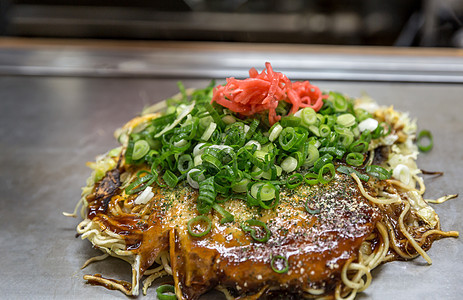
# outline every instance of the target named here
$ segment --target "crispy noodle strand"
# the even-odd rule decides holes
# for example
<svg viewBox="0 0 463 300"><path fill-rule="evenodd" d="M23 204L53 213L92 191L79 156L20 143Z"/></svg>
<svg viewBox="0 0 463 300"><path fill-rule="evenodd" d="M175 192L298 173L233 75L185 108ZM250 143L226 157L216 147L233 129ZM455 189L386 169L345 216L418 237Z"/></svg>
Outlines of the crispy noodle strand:
<svg viewBox="0 0 463 300"><path fill-rule="evenodd" d="M401 214L399 218L399 226L400 230L402 233L408 240L413 247L428 263L428 264L432 264L432 260L431 259L427 254L414 239L411 235L407 230L403 222L404 217L410 208L410 203L406 202L405 203L405 207Z"/></svg>
<svg viewBox="0 0 463 300"><path fill-rule="evenodd" d="M110 254L106 253L99 256L96 256L89 259L85 262L81 268L82 269L86 268L88 265L96 261L100 261L105 259L110 256L108 255Z"/></svg>
<svg viewBox="0 0 463 300"><path fill-rule="evenodd" d="M373 197L366 192L363 186L363 185L358 177L355 173L351 173L353 174L350 174L357 183L359 188L359 189L364 197L370 201L376 204L389 204L396 203L400 201L400 199L398 196L397 198L383 199Z"/></svg>
<svg viewBox="0 0 463 300"><path fill-rule="evenodd" d="M168 274L166 271L162 270L161 270L156 273L151 274L150 276L143 281L143 285L142 292L143 290L143 295L145 295L147 294L147 290L151 285L153 281L164 276L167 276ZM163 268L162 266L159 268ZM147 275L146 272L145 275Z"/></svg>
<svg viewBox="0 0 463 300"><path fill-rule="evenodd" d="M457 198L458 196L458 194L451 194L453 195L449 195L443 196L439 198L434 200L435 199L425 199L425 201L429 203L440 204L445 202L451 199Z"/></svg>

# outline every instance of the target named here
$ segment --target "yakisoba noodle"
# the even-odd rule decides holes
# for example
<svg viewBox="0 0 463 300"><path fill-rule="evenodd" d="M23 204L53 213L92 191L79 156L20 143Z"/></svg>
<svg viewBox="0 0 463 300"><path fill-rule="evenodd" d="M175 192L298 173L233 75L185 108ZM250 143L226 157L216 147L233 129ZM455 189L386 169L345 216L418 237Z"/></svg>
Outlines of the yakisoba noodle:
<svg viewBox="0 0 463 300"><path fill-rule="evenodd" d="M353 172L332 174L330 183L311 186L304 183L298 187L279 189L280 201L273 209L266 210L248 206L243 198L221 200L221 208L234 215L234 221L220 222L221 215L214 211L204 214L211 219L212 231L203 237L190 236L185 230L197 213L195 204L199 193L187 183L177 185L174 189L159 187L153 182L149 189L131 194L127 193L133 183L149 172L149 166L128 164L125 159L130 134L140 132L161 115L155 113L159 105L146 110L143 115L132 120L115 134L123 146L99 157L91 166L95 171L89 179L76 209L82 204L81 215L84 220L76 228L82 239L87 239L105 254L89 259L83 266L113 256L128 262L132 267L132 283L104 278L100 275L85 275L84 279L91 283L119 290L128 295L138 295L141 288L144 295L156 279L167 276L173 278L177 299L195 299L212 288L222 291L227 300L242 297L257 299L283 293L294 294L304 298L331 299L353 299L370 285L372 279L371 270L387 261L412 259L420 255L431 265L431 259L425 252L436 238L459 236L457 231L441 231L438 216L423 198L425 187L416 163L417 148L413 143L417 126L406 114L384 107L380 107L369 99L357 99L353 108L364 108L377 121L390 125L391 133L372 140L364 158L364 165L379 164L387 170L408 170L396 178L363 180L358 178L365 175L363 168L352 168ZM242 222L250 218L260 220L271 233L270 240L256 242L243 228ZM442 202L456 196L451 194L435 201ZM344 161L336 162L336 167L345 166ZM325 247L332 247L332 252L323 252ZM185 97L190 91L176 97Z"/></svg>

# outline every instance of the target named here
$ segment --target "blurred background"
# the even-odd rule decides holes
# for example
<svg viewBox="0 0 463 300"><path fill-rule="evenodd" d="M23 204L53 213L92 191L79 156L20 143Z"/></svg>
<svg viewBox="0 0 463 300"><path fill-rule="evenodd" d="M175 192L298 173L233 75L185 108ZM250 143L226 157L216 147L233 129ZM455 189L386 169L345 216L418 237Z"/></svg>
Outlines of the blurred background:
<svg viewBox="0 0 463 300"><path fill-rule="evenodd" d="M146 0L123 1L119 0L45 0L41 1L21 0L0 0L0 35L7 37L30 37L153 40L289 43L337 45L362 45L416 47L446 47L463 48L463 0L349 0L345 1L325 0L173 0L166 1Z"/></svg>

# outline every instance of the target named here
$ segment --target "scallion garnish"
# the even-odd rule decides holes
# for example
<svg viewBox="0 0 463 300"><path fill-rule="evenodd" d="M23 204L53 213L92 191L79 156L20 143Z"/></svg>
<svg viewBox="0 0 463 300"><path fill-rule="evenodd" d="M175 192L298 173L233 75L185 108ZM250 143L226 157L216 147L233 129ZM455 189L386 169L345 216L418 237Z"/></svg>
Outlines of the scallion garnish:
<svg viewBox="0 0 463 300"><path fill-rule="evenodd" d="M276 140L279 136L283 129L283 128L278 122L274 124L269 131L269 140L272 142Z"/></svg>
<svg viewBox="0 0 463 300"><path fill-rule="evenodd" d="M336 170L341 173L348 175L355 173L359 179L364 180L362 181L367 181L369 180L369 176L365 174L361 173L354 169L350 167L346 166L339 166Z"/></svg>
<svg viewBox="0 0 463 300"><path fill-rule="evenodd" d="M320 168L318 175L318 181L323 184L325 184L329 182L333 179L334 179L335 173L334 165L331 163L327 163ZM329 173L328 177L325 177L325 173L327 173L328 171Z"/></svg>
<svg viewBox="0 0 463 300"><path fill-rule="evenodd" d="M191 155L187 154L183 154L178 158L177 165L178 171L182 174L183 174L191 169L194 165Z"/></svg>
<svg viewBox="0 0 463 300"><path fill-rule="evenodd" d="M235 221L234 220L234 216L217 203L216 203L211 207L215 210L220 214L221 214L223 218L220 221L221 225L222 224Z"/></svg>
<svg viewBox="0 0 463 300"><path fill-rule="evenodd" d="M139 140L134 143L133 153L132 154L132 159L134 160L138 160L142 158L147 154L150 149L150 147L147 141L145 140Z"/></svg>
<svg viewBox="0 0 463 300"><path fill-rule="evenodd" d="M292 189L299 186L300 185L304 182L304 178L302 174L296 173L294 173L288 177L286 184L286 187Z"/></svg>
<svg viewBox="0 0 463 300"><path fill-rule="evenodd" d="M314 165L314 170L317 172L325 165L332 162L334 157L329 154L325 154L317 160Z"/></svg>
<svg viewBox="0 0 463 300"><path fill-rule="evenodd" d="M304 206L306 210L309 214L314 215L320 213L320 209L312 209L309 205L311 204L308 202L313 202L310 200L311 199L307 200Z"/></svg>
<svg viewBox="0 0 463 300"><path fill-rule="evenodd" d="M172 285L160 285L156 290L157 298L160 300L176 300L177 298L175 294L175 287Z"/></svg>
<svg viewBox="0 0 463 300"><path fill-rule="evenodd" d="M354 116L352 114L348 113L337 116L336 124L337 123L345 127L350 127L354 125L355 125L356 121Z"/></svg>
<svg viewBox="0 0 463 300"><path fill-rule="evenodd" d="M252 238L257 241L263 243L268 241L270 237L271 233L267 226L264 222L257 220L253 219L249 219L241 223L241 227L243 231L249 232ZM252 227L257 227L261 228L261 231L264 231L259 234L257 233L255 228Z"/></svg>
<svg viewBox="0 0 463 300"><path fill-rule="evenodd" d="M196 237L202 237L208 234L211 230L212 226L212 222L208 217L203 215L199 215L199 216L193 218L188 221L187 226L188 232L191 236Z"/></svg>
<svg viewBox="0 0 463 300"><path fill-rule="evenodd" d="M416 143L418 147L418 149L422 152L427 152L431 150L433 146L433 137L430 131L428 130L423 130L419 132L416 139Z"/></svg>
<svg viewBox="0 0 463 300"><path fill-rule="evenodd" d="M298 136L296 133L295 129L292 127L287 127L282 130L279 136L279 143L282 149L286 151L289 151L298 141Z"/></svg>
<svg viewBox="0 0 463 300"><path fill-rule="evenodd" d="M247 197L248 204L252 206L259 206L265 209L270 209L278 205L279 201L279 188L270 182L259 182L261 183L256 183L251 186L250 190L248 190ZM249 189L249 184L248 187Z"/></svg>
<svg viewBox="0 0 463 300"><path fill-rule="evenodd" d="M363 140L358 140L354 142L349 146L349 151L352 152L364 153L365 152L368 150L368 142ZM362 139L365 136L361 136Z"/></svg>
<svg viewBox="0 0 463 300"><path fill-rule="evenodd" d="M365 168L365 170L368 174L377 178L380 180L385 180L390 178L392 174L392 169L391 171L387 171L387 170L380 166L374 165L370 165Z"/></svg>
<svg viewBox="0 0 463 300"><path fill-rule="evenodd" d="M350 152L346 157L346 163L348 163L350 165L355 166L357 167L362 165L364 160L364 158L363 154L356 152Z"/></svg>
<svg viewBox="0 0 463 300"><path fill-rule="evenodd" d="M314 109L309 107L305 107L307 108L302 109L301 113L302 121L303 124L308 126L313 125L317 122L317 117L316 113Z"/></svg>
<svg viewBox="0 0 463 300"><path fill-rule="evenodd" d="M297 169L298 164L298 160L295 158L291 156L289 156L283 160L281 164L281 168L284 169L282 170L288 173L292 172Z"/></svg>
<svg viewBox="0 0 463 300"><path fill-rule="evenodd" d="M276 255L272 257L271 262L271 267L274 272L279 273L286 273L289 269L289 263L287 258L281 255Z"/></svg>
<svg viewBox="0 0 463 300"><path fill-rule="evenodd" d="M318 184L319 183L318 178L318 174L312 173L308 173L304 175L304 180L307 184L312 185Z"/></svg>
<svg viewBox="0 0 463 300"><path fill-rule="evenodd" d="M126 194L133 194L141 191L145 188L153 183L154 183L155 179L156 179L153 175L153 174L147 172L145 173L149 173L142 177L137 177L137 179L128 186L125 190Z"/></svg>
<svg viewBox="0 0 463 300"><path fill-rule="evenodd" d="M333 107L336 112L343 112L347 110L348 104L348 103L345 97L342 95L338 93L331 92L330 91L328 100L331 102Z"/></svg>
<svg viewBox="0 0 463 300"><path fill-rule="evenodd" d="M173 188L174 187L176 186L178 182L178 178L174 173L169 170L166 170L162 178L168 186Z"/></svg>

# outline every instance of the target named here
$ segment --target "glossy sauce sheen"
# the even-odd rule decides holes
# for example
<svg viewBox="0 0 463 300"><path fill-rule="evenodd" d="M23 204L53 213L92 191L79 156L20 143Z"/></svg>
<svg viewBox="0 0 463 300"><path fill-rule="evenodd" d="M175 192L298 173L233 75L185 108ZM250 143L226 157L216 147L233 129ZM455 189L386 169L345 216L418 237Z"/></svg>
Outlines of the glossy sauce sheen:
<svg viewBox="0 0 463 300"><path fill-rule="evenodd" d="M256 293L263 289L279 290L295 294L300 294L309 289L324 289L326 294L332 294L335 286L341 281L340 274L343 265L351 258L356 258L361 244L373 231L376 223L381 217L379 210L369 204L359 191L356 183L348 176L337 174L334 180L325 185L311 186L301 186L293 190L282 188L278 207L272 210L267 210L249 206L242 200L230 200L222 205L236 217L234 222L220 225L221 216L214 212L209 215L213 222L212 231L204 237L196 238L189 235L187 229L187 222L197 215L196 208L197 192L185 185L179 184L174 190L164 189L153 189L155 196L151 201L150 214L142 218L136 214L117 216L102 212L103 201L89 197L89 217L100 223L102 227L125 236L127 249L141 256L141 273L149 268L161 252L169 251L175 282L181 290L185 299L196 299L202 294L218 285L230 288L238 295ZM241 229L240 222L255 218L266 223L271 232L270 240L265 243L255 242L249 234ZM288 260L289 269L286 273L280 274L271 269L272 256L282 255ZM117 205L118 195L114 195L109 205ZM306 211L306 206L320 212L312 215ZM276 261L275 267L281 266L282 261Z"/></svg>

